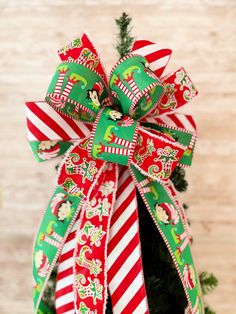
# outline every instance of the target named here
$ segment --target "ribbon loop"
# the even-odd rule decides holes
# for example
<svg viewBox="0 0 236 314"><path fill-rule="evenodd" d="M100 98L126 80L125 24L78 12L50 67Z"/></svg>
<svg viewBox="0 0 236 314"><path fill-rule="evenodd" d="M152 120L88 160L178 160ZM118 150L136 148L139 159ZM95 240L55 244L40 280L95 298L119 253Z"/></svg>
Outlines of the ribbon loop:
<svg viewBox="0 0 236 314"><path fill-rule="evenodd" d="M136 119L137 119L145 115L154 108L161 98L164 89L160 81L148 66L147 60L142 56L130 54L119 60L112 70L111 72L109 84L114 101L120 108L124 114L129 115Z"/></svg>
<svg viewBox="0 0 236 314"><path fill-rule="evenodd" d="M133 154L131 162L141 173L151 178L156 181L164 183L166 181L170 178L171 174L177 165L184 152L186 148L185 146L180 144L180 143L158 131L147 129L140 127L138 133L137 145L136 145L134 154Z"/></svg>
<svg viewBox="0 0 236 314"><path fill-rule="evenodd" d="M58 66L47 91L46 102L57 110L75 119L85 121L94 121L96 116L101 108L107 100L108 96L107 90L104 81L94 69L92 70L87 66L74 62L64 62Z"/></svg>
<svg viewBox="0 0 236 314"><path fill-rule="evenodd" d="M100 159L108 161L117 163L123 165L128 165L129 161L133 154L136 143L137 137L138 122L127 116L125 116L120 112L111 108L112 107L108 107L101 110L96 120L91 134L91 138L89 143L88 148L92 157L96 159Z"/></svg>

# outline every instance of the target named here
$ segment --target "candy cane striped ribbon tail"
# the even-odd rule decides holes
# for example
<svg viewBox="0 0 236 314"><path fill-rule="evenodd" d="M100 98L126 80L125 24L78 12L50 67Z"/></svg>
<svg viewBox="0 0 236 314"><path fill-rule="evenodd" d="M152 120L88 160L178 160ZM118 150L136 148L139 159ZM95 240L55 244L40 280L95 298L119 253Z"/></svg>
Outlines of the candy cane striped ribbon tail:
<svg viewBox="0 0 236 314"><path fill-rule="evenodd" d="M141 253L138 219L136 193L136 188L127 168L123 167L120 172L119 179L116 202L114 208L114 212L111 221L110 237L108 247L108 284L113 306L113 314L125 314L129 313L136 314L144 314L148 313L148 307L145 286L143 277Z"/></svg>
<svg viewBox="0 0 236 314"><path fill-rule="evenodd" d="M58 263L58 268L56 280L55 304L57 314L75 314L74 295L73 289L74 277L73 272L74 260L73 255L74 257L74 252L76 244L75 236L77 230L79 226L79 219L77 219L67 238L65 245L63 247Z"/></svg>

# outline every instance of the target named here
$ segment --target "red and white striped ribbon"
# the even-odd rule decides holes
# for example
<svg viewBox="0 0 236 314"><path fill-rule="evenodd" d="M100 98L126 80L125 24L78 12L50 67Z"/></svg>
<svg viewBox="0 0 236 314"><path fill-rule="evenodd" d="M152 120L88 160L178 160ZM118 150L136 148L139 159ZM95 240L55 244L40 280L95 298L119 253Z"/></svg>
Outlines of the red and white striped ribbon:
<svg viewBox="0 0 236 314"><path fill-rule="evenodd" d="M113 306L113 314L126 314L130 313L135 314L141 314L148 313L148 308L142 268L141 251L139 235L139 231L137 207L136 192L135 185L130 175L128 168L123 167L120 173L119 178L116 202L114 208L114 212L111 220L110 237L108 245L108 284Z"/></svg>
<svg viewBox="0 0 236 314"><path fill-rule="evenodd" d="M76 241L75 236L80 223L78 218L75 223L70 232L63 247L58 263L58 268L56 281L55 304L57 314L75 314L75 310L74 301L75 299L73 290L74 278L73 270L74 262L74 252L76 245Z"/></svg>
<svg viewBox="0 0 236 314"><path fill-rule="evenodd" d="M154 43L147 40L136 40L134 44L132 50L133 53L142 55L146 58L149 64L151 69L154 71L157 76L157 77L161 77L168 63L171 56L172 51L169 49L163 48L165 49L161 49L159 45Z"/></svg>
<svg viewBox="0 0 236 314"><path fill-rule="evenodd" d="M171 127L185 129L195 134L196 132L196 124L192 116L178 113L175 113L171 114L166 114L155 116L149 116L145 117L140 121L144 123L146 122L156 124L166 125L169 127Z"/></svg>
<svg viewBox="0 0 236 314"><path fill-rule="evenodd" d="M27 127L27 134L28 140L33 141L55 140L62 141L74 140L78 139L83 138L89 135L91 131L91 125L73 119L62 114L55 110L45 102L41 101L42 102L27 102L26 105Z"/></svg>

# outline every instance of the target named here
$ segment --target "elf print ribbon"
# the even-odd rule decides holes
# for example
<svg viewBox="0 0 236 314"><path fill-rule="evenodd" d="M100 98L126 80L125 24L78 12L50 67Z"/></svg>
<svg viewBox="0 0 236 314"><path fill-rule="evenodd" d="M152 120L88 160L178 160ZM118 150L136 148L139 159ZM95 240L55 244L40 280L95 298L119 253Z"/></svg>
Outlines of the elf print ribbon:
<svg viewBox="0 0 236 314"><path fill-rule="evenodd" d="M28 136L32 149L39 162L65 154L59 170L57 185L46 210L35 243L33 272L35 281L34 292L35 313L53 313L43 302L43 293L54 265L58 262L55 304L57 313L105 313L108 286L114 313L149 313L143 274L139 233L136 191L137 188L170 253L186 294L189 313L204 313L199 282L190 251L190 238L187 221L183 208L169 179L171 174L176 166L190 166L196 139L196 127L192 117L174 112L174 110L191 100L197 93L190 79L183 68L163 77L162 75L171 55L171 49L161 49L154 43L143 40L136 41L130 54L119 60L111 71L109 84L96 50L87 35L83 36L67 45L58 52L63 63L58 66L49 87L44 102L26 102Z"/></svg>

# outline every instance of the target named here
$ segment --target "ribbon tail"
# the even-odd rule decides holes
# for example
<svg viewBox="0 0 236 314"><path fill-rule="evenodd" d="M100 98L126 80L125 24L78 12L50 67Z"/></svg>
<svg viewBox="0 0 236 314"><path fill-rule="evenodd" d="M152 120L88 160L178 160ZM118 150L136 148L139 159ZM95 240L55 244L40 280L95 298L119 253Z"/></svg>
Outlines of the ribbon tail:
<svg viewBox="0 0 236 314"><path fill-rule="evenodd" d="M57 186L47 208L42 221L36 238L34 252L33 274L35 282L34 291L33 290L35 313L40 313L41 303L43 292L60 253L61 249L64 244L68 234L81 207L81 198L72 196L64 191L61 187ZM57 212L59 205L63 206L63 210L70 211L71 215L70 219L64 221L64 220L59 221Z"/></svg>
<svg viewBox="0 0 236 314"><path fill-rule="evenodd" d="M118 176L118 168L117 164L105 163L100 176L96 185L87 197L81 212L81 224L78 229L76 236L76 246L73 257L74 297L76 313L82 313L86 310L90 313L105 313L107 298L107 248L109 235L110 223L116 193Z"/></svg>
<svg viewBox="0 0 236 314"><path fill-rule="evenodd" d="M74 287L74 277L73 272L74 262L74 258L73 258L76 246L76 232L81 224L81 219L79 214L68 236L64 245L58 261L58 265L56 281L55 298L55 302L56 314L60 314L64 313L68 311L75 311L74 296L73 285Z"/></svg>
<svg viewBox="0 0 236 314"><path fill-rule="evenodd" d="M140 173L132 164L130 167L130 172L133 178L143 200L168 249L179 276L185 292L189 308L191 314L204 314L204 308L202 300L200 284L193 260L190 248L189 234L186 228L184 220L182 218L182 214L168 186L162 183L154 181Z"/></svg>
<svg viewBox="0 0 236 314"><path fill-rule="evenodd" d="M146 292L144 280L141 253L141 249L139 233L139 227L137 206L136 191L135 185L127 167L122 167L119 176L119 180L117 192L117 196L114 208L114 212L111 219L111 225L109 242L108 247L108 284L112 302L113 314L128 313L133 313L144 314L149 313L148 308Z"/></svg>
<svg viewBox="0 0 236 314"><path fill-rule="evenodd" d="M93 161L88 155L86 148L86 139L80 143L71 147L67 152L63 160L59 170L59 175L57 185L46 210L37 235L35 243L34 254L33 273L35 284L33 293L35 313L40 313L41 304L44 290L51 273L56 263L70 231L74 224L83 204L85 196L89 195L100 177L102 166L106 164L102 161Z"/></svg>

